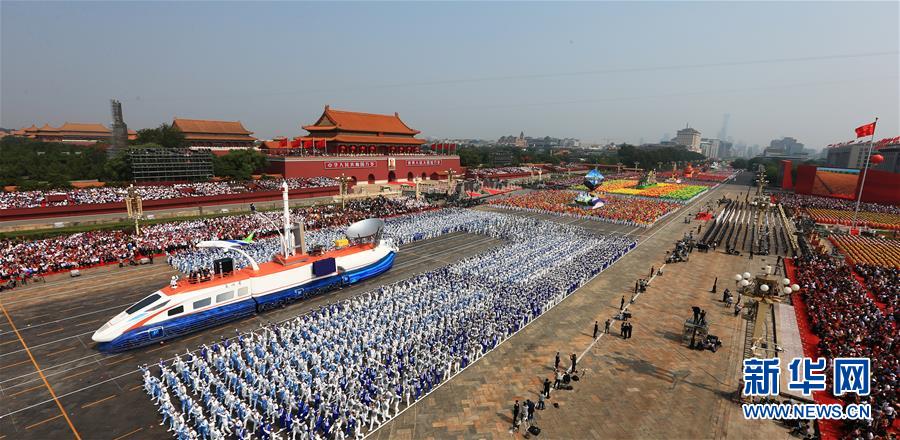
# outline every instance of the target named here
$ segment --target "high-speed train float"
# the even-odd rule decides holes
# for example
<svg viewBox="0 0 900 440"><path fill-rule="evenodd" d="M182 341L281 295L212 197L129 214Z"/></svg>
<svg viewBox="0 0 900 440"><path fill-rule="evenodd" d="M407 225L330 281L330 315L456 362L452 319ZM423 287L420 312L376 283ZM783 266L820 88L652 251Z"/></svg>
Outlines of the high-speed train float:
<svg viewBox="0 0 900 440"><path fill-rule="evenodd" d="M382 237L383 221L379 219L368 219L353 224L345 231L346 239L337 240L335 249L327 252L305 253L302 222L292 230L287 209L287 192L285 186L283 195L285 228L282 240L284 252L277 255L272 262L258 263L241 249L250 243L238 240L217 240L200 242L197 247L218 248L232 251L249 260L249 266L236 271L217 269L214 274L201 280L173 281L170 285L156 291L115 316L94 333L92 337L102 352L118 352L160 342L248 316L377 276L391 268L398 248L389 240ZM297 237L296 243L291 250L292 237Z"/></svg>

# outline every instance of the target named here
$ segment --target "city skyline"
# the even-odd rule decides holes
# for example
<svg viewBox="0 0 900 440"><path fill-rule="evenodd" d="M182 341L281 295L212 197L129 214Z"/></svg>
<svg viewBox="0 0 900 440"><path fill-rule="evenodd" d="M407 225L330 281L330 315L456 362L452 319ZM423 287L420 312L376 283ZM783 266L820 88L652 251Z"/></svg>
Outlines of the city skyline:
<svg viewBox="0 0 900 440"><path fill-rule="evenodd" d="M170 122L175 117L240 120L260 138L303 134L301 125L311 123L327 103L339 109L400 115L431 138L497 138L524 130L544 136L578 138L588 143L633 142L675 132L688 123L707 137L716 137L728 113L727 134L736 141L763 146L783 136L795 137L812 149L853 138L852 128L880 117L878 133L888 137L899 133L897 4L779 3L423 4L329 4L311 3L180 5L174 15L170 3L3 3L0 125L6 128L69 122L100 122L110 126L108 99L120 99L128 127L139 129ZM703 26L683 27L664 40L647 28L664 29L687 17ZM508 20L557 30L542 32L531 26L497 28ZM798 22L810 29L798 34Z"/></svg>

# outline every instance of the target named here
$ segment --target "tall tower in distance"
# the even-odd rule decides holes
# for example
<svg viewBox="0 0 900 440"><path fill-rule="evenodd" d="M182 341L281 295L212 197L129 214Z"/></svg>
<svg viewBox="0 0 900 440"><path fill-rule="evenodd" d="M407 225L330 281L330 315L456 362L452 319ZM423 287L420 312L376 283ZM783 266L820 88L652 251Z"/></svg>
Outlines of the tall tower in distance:
<svg viewBox="0 0 900 440"><path fill-rule="evenodd" d="M727 131L730 118L730 114L729 113L725 113L724 115L723 113L723 119L722 126L718 134L718 139L722 140L723 141L727 140Z"/></svg>
<svg viewBox="0 0 900 440"><path fill-rule="evenodd" d="M124 121L122 111L121 102L120 102L112 98L111 103L112 118L113 120L111 127L111 137L109 146L107 150L107 156L110 157L114 156L118 150L126 147L128 140L128 132L127 125Z"/></svg>

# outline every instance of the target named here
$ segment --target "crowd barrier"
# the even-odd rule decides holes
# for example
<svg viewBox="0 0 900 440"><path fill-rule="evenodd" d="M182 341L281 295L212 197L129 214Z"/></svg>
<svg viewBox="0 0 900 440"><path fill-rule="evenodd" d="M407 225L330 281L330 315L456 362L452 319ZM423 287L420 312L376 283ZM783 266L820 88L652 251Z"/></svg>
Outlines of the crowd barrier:
<svg viewBox="0 0 900 440"><path fill-rule="evenodd" d="M282 196L281 191L259 191L246 193L191 197L183 197L170 199L144 200L142 204L144 211L217 205L269 201L279 200ZM54 217L88 215L125 212L125 204L121 202L112 203L92 204L9 209L0 211L0 221L40 219ZM337 186L289 189L289 198L296 199L333 196L337 195L339 190Z"/></svg>

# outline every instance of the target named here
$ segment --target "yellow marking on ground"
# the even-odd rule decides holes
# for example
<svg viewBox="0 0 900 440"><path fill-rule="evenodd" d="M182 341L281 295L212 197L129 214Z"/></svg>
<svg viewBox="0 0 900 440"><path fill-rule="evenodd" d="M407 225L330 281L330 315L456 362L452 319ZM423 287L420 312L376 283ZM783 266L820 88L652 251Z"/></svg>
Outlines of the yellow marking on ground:
<svg viewBox="0 0 900 440"><path fill-rule="evenodd" d="M30 391L43 387L43 384L28 388L9 395L9 397L13 397Z"/></svg>
<svg viewBox="0 0 900 440"><path fill-rule="evenodd" d="M114 365L130 359L132 359L135 357L133 356L128 356L117 360L113 362L107 362L107 365Z"/></svg>
<svg viewBox="0 0 900 440"><path fill-rule="evenodd" d="M128 392L129 391L133 391L137 389L142 387L144 385L138 384L140 385L137 385L133 387L129 388Z"/></svg>
<svg viewBox="0 0 900 440"><path fill-rule="evenodd" d="M147 353L150 353L161 350L168 347L165 345L159 345L161 346L148 350L147 349Z"/></svg>
<svg viewBox="0 0 900 440"><path fill-rule="evenodd" d="M143 427L140 427L136 429L121 436L117 437L114 439L112 440L120 440L125 438L144 429Z"/></svg>
<svg viewBox="0 0 900 440"><path fill-rule="evenodd" d="M82 375L93 371L94 370L92 367L92 369L77 373L61 378L60 381L64 381L68 379Z"/></svg>
<svg viewBox="0 0 900 440"><path fill-rule="evenodd" d="M48 357L57 355L58 354L73 350L79 347L76 346L75 346L62 350L57 351L47 354Z"/></svg>
<svg viewBox="0 0 900 440"><path fill-rule="evenodd" d="M82 405L81 408L84 409L98 404L113 398L118 397L114 394L99 400L86 404Z"/></svg>
<svg viewBox="0 0 900 440"><path fill-rule="evenodd" d="M63 416L65 414L61 414L54 416L39 422L26 426L26 430L30 429L43 424L51 421Z"/></svg>
<svg viewBox="0 0 900 440"><path fill-rule="evenodd" d="M40 333L35 336L41 336L54 333L60 332L65 330L65 328L61 328L57 329L41 333Z"/></svg>
<svg viewBox="0 0 900 440"><path fill-rule="evenodd" d="M9 341L0 343L0 346L12 343L18 342L19 341L13 340Z"/></svg>
<svg viewBox="0 0 900 440"><path fill-rule="evenodd" d="M1 370L19 365L30 362L27 359L26 360L12 364L1 367L0 366L0 370Z"/></svg>
<svg viewBox="0 0 900 440"><path fill-rule="evenodd" d="M75 324L75 326L81 326L97 322L102 320L104 318L98 318L93 320L84 322L83 323Z"/></svg>
<svg viewBox="0 0 900 440"><path fill-rule="evenodd" d="M68 416L65 410L49 383L27 344L22 337L1 300L0 301L0 309L21 343L27 354L51 395L54 401L57 405L62 415L65 419L71 430L76 440L82 440L74 425Z"/></svg>

